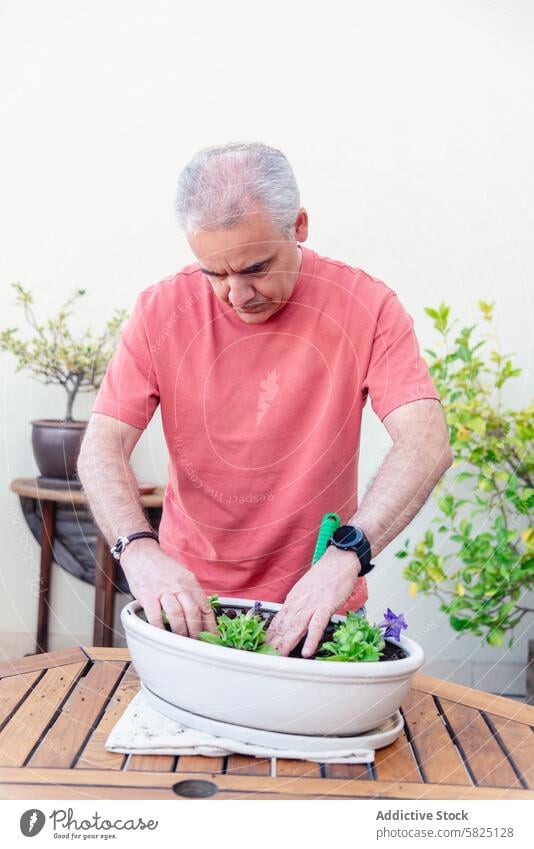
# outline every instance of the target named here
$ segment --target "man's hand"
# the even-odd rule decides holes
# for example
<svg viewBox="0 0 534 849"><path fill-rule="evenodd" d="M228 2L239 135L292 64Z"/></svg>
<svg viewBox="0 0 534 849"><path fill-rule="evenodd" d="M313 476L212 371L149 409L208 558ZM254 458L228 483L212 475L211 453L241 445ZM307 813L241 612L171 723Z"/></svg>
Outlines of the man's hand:
<svg viewBox="0 0 534 849"><path fill-rule="evenodd" d="M183 636L198 637L199 632L203 630L217 632L215 617L208 598L194 574L164 553L154 540L138 540L126 547L121 557L121 565L127 578L131 593L142 605L149 623L163 629L162 609L165 611L172 631Z"/></svg>
<svg viewBox="0 0 534 849"><path fill-rule="evenodd" d="M308 634L301 653L303 657L314 654L332 614L352 595L361 566L356 553L351 551L342 551L330 545L321 557L297 583L290 590L283 605L272 621L266 633L266 640L284 656L288 656L307 630Z"/></svg>

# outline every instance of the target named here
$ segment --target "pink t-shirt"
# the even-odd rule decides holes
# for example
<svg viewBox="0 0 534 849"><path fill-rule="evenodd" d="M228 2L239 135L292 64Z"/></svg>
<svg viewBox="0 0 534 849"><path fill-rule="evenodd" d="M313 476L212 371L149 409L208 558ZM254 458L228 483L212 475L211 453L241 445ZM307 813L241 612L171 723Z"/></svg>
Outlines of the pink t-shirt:
<svg viewBox="0 0 534 849"><path fill-rule="evenodd" d="M303 257L290 302L263 323L247 324L217 298L197 262L141 292L107 370L93 409L142 429L146 428L159 402L169 456L168 477L159 532L162 549L193 572L206 593L283 602L289 590L310 568L322 515L335 511L346 524L357 508L358 461L362 410L369 393L373 410L381 419L401 404L424 398L440 399L420 352L412 321L393 290L365 272L301 246ZM338 612L358 609L368 598L366 577L358 578L354 592Z"/></svg>

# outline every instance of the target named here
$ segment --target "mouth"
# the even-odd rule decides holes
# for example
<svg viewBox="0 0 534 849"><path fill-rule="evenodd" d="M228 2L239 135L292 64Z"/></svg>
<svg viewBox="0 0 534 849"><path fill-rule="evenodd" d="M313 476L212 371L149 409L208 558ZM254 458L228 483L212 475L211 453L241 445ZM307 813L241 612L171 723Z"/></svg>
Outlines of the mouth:
<svg viewBox="0 0 534 849"><path fill-rule="evenodd" d="M249 306L251 307L243 308L236 311L246 313L250 312L254 312L258 311L267 305L266 304L265 302L260 302L260 303Z"/></svg>

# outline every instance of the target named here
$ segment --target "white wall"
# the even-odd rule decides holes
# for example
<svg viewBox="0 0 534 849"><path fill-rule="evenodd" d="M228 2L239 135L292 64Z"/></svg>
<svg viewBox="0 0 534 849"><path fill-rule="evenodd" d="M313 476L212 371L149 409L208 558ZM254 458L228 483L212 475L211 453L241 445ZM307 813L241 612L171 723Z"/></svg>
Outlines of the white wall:
<svg viewBox="0 0 534 849"><path fill-rule="evenodd" d="M198 5L152 0L136 2L4 0L0 14L0 75L4 105L0 142L2 251L0 257L1 327L21 323L8 283L18 279L36 292L40 313L49 315L76 285L89 290L82 318L98 329L116 306L132 307L137 291L194 260L173 218L172 203L177 174L197 148L229 140L260 140L283 149L294 166L311 223L309 245L319 252L364 268L393 287L414 318L422 346L434 336L422 306L448 301L465 322L475 318L478 298L497 301L497 321L503 349L517 352L524 373L507 393L511 404L525 404L532 391L532 350L528 328L532 319L533 239L533 6L527 1L456 0L317 2L204 2ZM39 550L21 520L17 498L7 491L10 479L35 473L30 444L30 418L63 416L62 393L14 372L14 360L0 356L2 379L2 451L0 456L1 632L26 632L29 651L38 602L30 590ZM523 690L526 632L512 651L482 647L475 638L456 639L433 600L409 597L394 544L378 558L379 565L370 578L370 615L380 616L386 605L403 611L430 658L426 671L485 688ZM55 567L51 647L91 641L93 591ZM134 466L140 477L165 482L165 453L157 414L135 453ZM360 480L364 488L390 443L383 427L367 408ZM434 510L430 501L413 524L417 529L426 526ZM80 419L88 413L92 399L86 396L75 410Z"/></svg>

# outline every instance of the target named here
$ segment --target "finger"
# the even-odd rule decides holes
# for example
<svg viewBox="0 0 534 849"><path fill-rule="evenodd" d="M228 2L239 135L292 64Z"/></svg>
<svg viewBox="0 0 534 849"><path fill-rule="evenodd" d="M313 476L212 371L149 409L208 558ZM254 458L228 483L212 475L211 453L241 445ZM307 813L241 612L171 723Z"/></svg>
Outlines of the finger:
<svg viewBox="0 0 534 849"><path fill-rule="evenodd" d="M201 609L202 613L203 627L202 629L208 631L212 633L218 633L217 623L213 609L208 599L206 599L206 602L202 604Z"/></svg>
<svg viewBox="0 0 534 849"><path fill-rule="evenodd" d="M162 612L161 605L157 599L153 600L148 600L142 604L148 622L158 628L165 629L162 617Z"/></svg>
<svg viewBox="0 0 534 849"><path fill-rule="evenodd" d="M180 603L185 616L185 620L189 636L196 639L202 629L203 619L203 614L198 602L192 596L189 592L184 591L177 594Z"/></svg>
<svg viewBox="0 0 534 849"><path fill-rule="evenodd" d="M312 617L309 623L308 630L308 634L301 652L302 657L308 657L315 653L323 635L325 629L330 619L330 615L327 611L321 610L317 610Z"/></svg>
<svg viewBox="0 0 534 849"><path fill-rule="evenodd" d="M172 632L176 633L183 636L188 636L188 632L183 609L181 603L175 595L170 593L166 593L161 598L161 603L166 613Z"/></svg>
<svg viewBox="0 0 534 849"><path fill-rule="evenodd" d="M271 643L272 646L278 650L281 655L286 656L293 650L299 641L306 633L311 616L311 614L300 614L291 620L291 626L283 633L274 637Z"/></svg>
<svg viewBox="0 0 534 849"><path fill-rule="evenodd" d="M286 632L288 621L287 617L285 616L285 612L279 611L272 620L266 632L267 641L276 640Z"/></svg>

